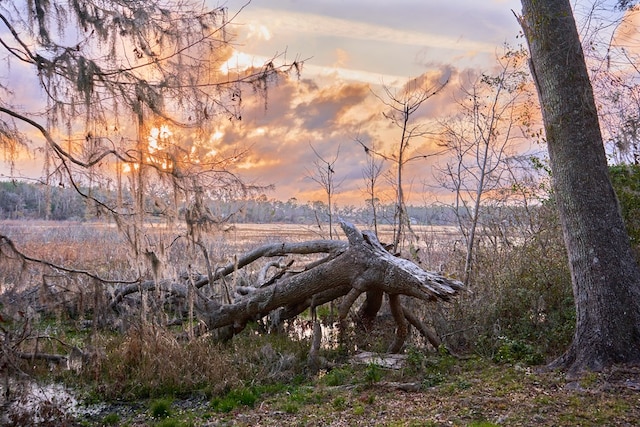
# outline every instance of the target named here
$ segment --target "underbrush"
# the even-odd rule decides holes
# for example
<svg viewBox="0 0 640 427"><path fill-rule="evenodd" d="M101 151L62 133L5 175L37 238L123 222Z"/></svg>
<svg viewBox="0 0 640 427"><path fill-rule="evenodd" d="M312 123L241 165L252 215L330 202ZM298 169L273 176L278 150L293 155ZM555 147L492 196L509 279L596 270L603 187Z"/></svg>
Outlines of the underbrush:
<svg viewBox="0 0 640 427"><path fill-rule="evenodd" d="M304 370L303 342L279 336L259 336L249 333L238 337L240 342L208 349L229 359L216 358L225 365L210 366L211 359L188 358L187 353L195 347L189 343L179 343L184 352L164 353L164 357L183 357L184 365L199 363L186 371L216 370L222 373L205 381L222 381L211 388L196 386L186 394L180 396L173 387L163 388L161 380L155 393L125 394L131 400L125 401L107 388L123 389L137 381L150 381L142 373L121 385L109 377L109 367L118 372L119 355L127 352L128 345L121 342L123 349L109 348L102 363L103 373L98 378L83 373L73 381L67 376L67 383L93 390L89 395L103 409L90 415L74 416L55 407L53 399L38 416L50 417L44 422L27 413L13 419L29 425L55 425L62 420L68 425L100 426L117 425L178 426L220 425L327 425L334 422L346 425L485 425L528 425L532 421L539 425L627 425L639 415L636 407L637 393L628 385L630 377L636 382L639 373L628 371L591 374L574 383L568 383L560 373L539 373L520 362L497 361L477 356L461 358L451 355L443 348L436 352L413 346L406 349L404 363L400 369L388 369L374 363L362 364L329 362L326 368L314 375ZM286 353L295 359L296 370L283 369L280 361ZM96 385L108 380L100 389L110 394L113 400L104 405L104 396L98 395ZM186 372L165 358L163 366ZM247 358L238 362L237 352L245 352Z"/></svg>
<svg viewBox="0 0 640 427"><path fill-rule="evenodd" d="M543 364L559 356L570 345L575 325L575 310L567 258L560 228L553 206L541 206L530 226L517 235L493 231L495 235L481 234L476 247L472 272L466 292L462 292L449 307L437 307L431 315L434 325L449 347L463 354L477 354L496 361L523 362L532 365ZM460 277L464 268L464 251L451 253L449 265Z"/></svg>
<svg viewBox="0 0 640 427"><path fill-rule="evenodd" d="M211 337L205 336L187 341L178 340L174 332L167 328L147 323L130 328L125 334L111 334L100 336L98 346L105 350L82 370L80 375L70 375L62 378L88 391L96 399L118 399L131 400L172 396L187 396L195 394L211 397L239 387L255 383L284 382L291 381L303 371L306 352L309 345L274 335L260 335L251 331L246 331L235 339L226 343L215 342Z"/></svg>

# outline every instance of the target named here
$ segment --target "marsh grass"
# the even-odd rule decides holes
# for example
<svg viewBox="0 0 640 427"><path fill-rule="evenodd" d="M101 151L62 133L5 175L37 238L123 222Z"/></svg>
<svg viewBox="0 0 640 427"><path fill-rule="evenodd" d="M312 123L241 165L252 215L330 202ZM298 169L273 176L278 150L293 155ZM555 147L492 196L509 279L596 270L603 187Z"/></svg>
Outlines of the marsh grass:
<svg viewBox="0 0 640 427"><path fill-rule="evenodd" d="M349 422L381 418L388 426L403 419L381 415L406 409L404 425L426 425L491 423L501 419L521 423L536 415L543 425L584 420L585 409L581 406L594 400L580 395L576 405L564 408L555 403L566 396L546 399L562 390L562 381L554 377L534 375L525 367L553 357L563 350L572 333L572 305L570 284L558 235L551 229L513 248L479 245L471 289L452 304L412 306L444 339L446 345L472 359L460 360L443 351L430 350L415 333L406 349L407 365L395 372L375 366L353 366L346 363L351 352L361 348L384 352L393 326L382 319L374 330L347 346L339 344L320 350L330 369L315 377L305 369L309 342L304 334L267 334L254 324L226 343L214 342L209 335L185 334L198 323L193 318L169 327L168 320L183 317L184 313L166 311L164 306L149 304L146 314L125 307L116 322L107 304L115 286L100 284L82 275L66 274L41 265L23 262L11 257L0 257L0 309L5 327L27 335L17 348L26 352L36 350L64 354L75 345L89 354L79 370L67 370L44 361L18 360L21 371L37 378L63 382L76 388L88 402L151 399L144 410L152 416L151 402L174 401L190 396L202 396L211 404L203 414L215 420L241 411L249 414L263 406L293 418L287 420L303 425L342 417ZM3 231L19 243L19 249L32 256L99 273L103 277L122 280L154 277L151 271L140 266L112 225L84 223L13 223L2 223ZM256 226L207 236L204 241L214 266L228 262L231 256L263 243L318 238L312 231L285 226ZM455 251L454 236L431 229L419 249L409 254L427 268L441 267L454 275L460 268L461 253ZM164 261L172 266L164 272L176 275L189 267L201 272L206 270L201 255L182 238L167 246ZM421 391L414 396L423 408L396 399L395 394L380 385L388 382L421 383ZM614 419L626 420L623 408L632 407L625 393L607 398L608 406L597 405L598 410ZM192 421L181 418L170 404L168 415L153 425L188 425ZM447 414L439 421L425 412L433 402L441 403L433 411ZM602 376L596 376L581 387L604 388ZM168 231L160 228L153 230L158 241L171 241ZM520 403L510 413L504 400L510 395ZM124 417L104 419L104 423L127 424ZM319 312L324 319L332 316L326 306ZM545 408L550 406L555 415L546 417ZM438 238L454 239L439 244ZM211 289L209 296L221 290ZM271 419L280 425L283 419Z"/></svg>

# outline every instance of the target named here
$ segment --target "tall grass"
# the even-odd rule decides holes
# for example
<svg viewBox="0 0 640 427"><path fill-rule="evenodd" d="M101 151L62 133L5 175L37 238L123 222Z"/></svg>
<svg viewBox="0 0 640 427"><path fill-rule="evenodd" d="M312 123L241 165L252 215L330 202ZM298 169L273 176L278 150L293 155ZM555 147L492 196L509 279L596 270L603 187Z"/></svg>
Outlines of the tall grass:
<svg viewBox="0 0 640 427"><path fill-rule="evenodd" d="M180 396L200 393L208 397L221 394L231 389L256 383L287 382L303 372L305 358L301 356L308 350L308 344L272 335L259 335L247 330L231 342L219 344L206 336L184 342L177 341L175 332L163 327L144 322L129 329L125 334L108 336L102 335L98 344L105 351L85 369L82 376L74 379L87 386L98 396L109 399L135 399L151 397Z"/></svg>

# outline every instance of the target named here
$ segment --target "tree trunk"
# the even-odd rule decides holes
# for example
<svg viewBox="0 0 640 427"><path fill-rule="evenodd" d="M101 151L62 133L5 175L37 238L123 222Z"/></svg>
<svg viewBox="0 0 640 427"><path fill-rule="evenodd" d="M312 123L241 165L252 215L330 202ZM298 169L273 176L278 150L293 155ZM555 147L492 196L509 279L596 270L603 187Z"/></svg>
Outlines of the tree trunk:
<svg viewBox="0 0 640 427"><path fill-rule="evenodd" d="M366 232L362 233L352 225L342 222L342 226L349 238L349 246L335 257L303 272L277 280L268 286L254 288L232 304L221 304L211 301L206 308L201 307L201 314L205 317L208 326L213 329L233 324L238 329L242 329L248 320L264 316L279 308L291 309L292 305L304 310L311 304L312 298L316 298L315 304L324 303L322 295L326 294L334 298L347 294L341 305L341 317L345 318L351 306L358 296L366 292L382 292L392 295L407 295L424 301L449 300L463 285L459 282L434 273L425 271L410 261L395 257L384 249L373 233ZM398 313L401 307L398 300Z"/></svg>
<svg viewBox="0 0 640 427"><path fill-rule="evenodd" d="M565 354L549 366L566 369L572 375L587 370L599 370L617 363L640 363L640 270L635 262L614 191L609 178L606 158L592 90L580 41L569 0L522 0L523 14L519 19L530 48L531 56L530 66L537 88L543 115L553 180L554 193L559 211L565 242L568 251L577 315L576 329L572 344Z"/></svg>

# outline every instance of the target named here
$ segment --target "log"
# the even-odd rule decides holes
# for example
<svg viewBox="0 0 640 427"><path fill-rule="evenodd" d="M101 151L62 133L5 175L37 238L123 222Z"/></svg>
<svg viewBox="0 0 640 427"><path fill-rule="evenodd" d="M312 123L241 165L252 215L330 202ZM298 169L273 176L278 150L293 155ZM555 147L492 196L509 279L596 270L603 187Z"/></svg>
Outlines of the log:
<svg viewBox="0 0 640 427"><path fill-rule="evenodd" d="M292 254L305 254L326 253L326 257L295 271L289 269L292 263L268 262L257 283L244 284L233 290L236 300L226 303L211 300L198 293L199 300L195 305L198 315L217 336L227 338L242 330L248 322L270 315L281 320L293 318L311 306L318 306L343 297L338 311L339 319L343 325L356 299L364 293L368 296L361 311L369 321L375 318L381 305L383 295L387 294L391 303L392 314L397 325L396 336L390 347L391 352L401 352L410 325L415 325L424 335L426 330L417 319L405 310L402 304L402 295L422 301L448 301L464 288L461 282L438 273L426 271L411 261L397 257L387 251L372 232L361 232L352 224L341 220L340 224L349 241L320 240L298 243L282 243L266 245L246 253L227 265L214 271L212 276L214 281L233 273L259 259L267 257L281 257ZM111 301L111 307L117 310L117 305L128 295L134 292L159 288L175 294L186 293L186 284L167 281L150 281L121 287ZM200 275L190 280L197 289L210 284L210 275ZM271 278L266 278L266 270L277 265L280 270ZM440 341L437 337L428 336L429 341L435 344Z"/></svg>
<svg viewBox="0 0 640 427"><path fill-rule="evenodd" d="M338 253L348 247L345 242L326 240L315 240L317 241L286 243L268 244L255 249L241 256L236 262L232 262L223 267L216 269L213 275L213 281L218 280L229 275L259 259L265 257L281 256L291 254ZM168 280L154 281L156 280L148 280L142 282L129 284L120 288L115 294L110 303L110 308L117 311L117 307L127 295L142 291L150 291L158 289L180 295L187 292L184 284ZM211 283L209 277L205 275L199 275L193 279L195 288L201 288Z"/></svg>
<svg viewBox="0 0 640 427"><path fill-rule="evenodd" d="M417 324L415 317L405 315L399 296L404 295L424 301L449 300L464 287L462 283L437 273L426 271L410 261L396 257L386 251L375 235L369 232L362 233L351 224L341 220L341 225L349 241L348 246L341 246L334 256L310 269L294 275L285 275L266 286L253 288L252 292L246 292L233 304L221 304L211 301L200 307L200 314L210 329L232 326L235 332L241 331L249 320L261 318L279 309L281 317L291 318L310 306L312 299L316 306L344 296L339 308L339 319L344 322L352 305L361 294L366 292L378 298L381 293L389 294L392 305L392 312L398 326L395 340L390 347L390 352L400 352L408 333L409 324ZM377 300L370 306L368 315L373 317L381 305Z"/></svg>

